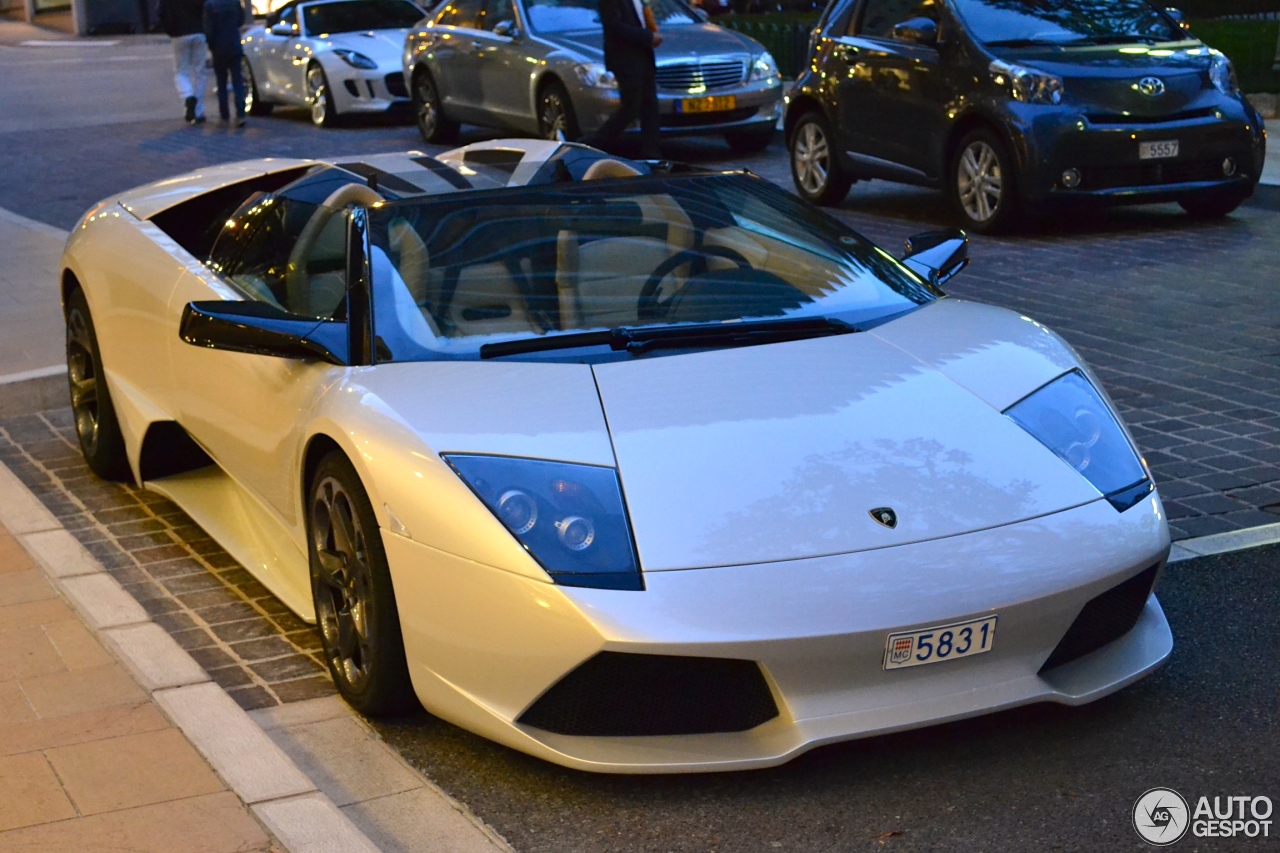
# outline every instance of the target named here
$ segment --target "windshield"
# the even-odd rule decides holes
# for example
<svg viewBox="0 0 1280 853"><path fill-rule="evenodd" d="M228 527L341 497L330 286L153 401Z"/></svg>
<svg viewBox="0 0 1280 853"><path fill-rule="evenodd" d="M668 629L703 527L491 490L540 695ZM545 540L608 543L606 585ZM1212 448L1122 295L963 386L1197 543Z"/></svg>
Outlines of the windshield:
<svg viewBox="0 0 1280 853"><path fill-rule="evenodd" d="M1170 19L1145 0L987 0L954 0L957 10L976 39L989 44L1025 42L1055 44L1078 42L1137 40L1167 41L1181 38L1182 34Z"/></svg>
<svg viewBox="0 0 1280 853"><path fill-rule="evenodd" d="M425 13L417 6L403 0L349 0L351 1L310 5L302 7L303 20L306 32L310 35L323 35L361 31L410 28L424 17Z"/></svg>
<svg viewBox="0 0 1280 853"><path fill-rule="evenodd" d="M371 210L375 326L380 360L406 361L481 357L481 347L499 342L542 340L545 344L515 350L553 350L555 337L592 330L673 328L680 326L827 318L854 326L907 311L939 295L890 256L830 218L762 180L738 173L595 181L452 195L431 200L390 203Z"/></svg>
<svg viewBox="0 0 1280 853"><path fill-rule="evenodd" d="M530 25L534 30L545 33L600 29L597 0L528 0L526 8ZM659 26L692 24L697 22L678 0L650 0L646 3L653 12Z"/></svg>

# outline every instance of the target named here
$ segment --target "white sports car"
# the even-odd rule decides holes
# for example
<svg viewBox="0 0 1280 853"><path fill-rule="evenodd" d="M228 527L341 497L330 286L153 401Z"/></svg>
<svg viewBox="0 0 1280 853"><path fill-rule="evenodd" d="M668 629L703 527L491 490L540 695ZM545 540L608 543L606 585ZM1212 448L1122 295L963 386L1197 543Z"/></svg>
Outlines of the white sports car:
<svg viewBox="0 0 1280 853"><path fill-rule="evenodd" d="M427 15L423 9L408 0L319 0L305 3L293 0L268 15L264 25L252 27L242 37L246 94L250 114L269 114L275 105L308 107L313 124L330 127L348 113L382 113L394 108L411 106L401 67L401 55L408 30Z"/></svg>
<svg viewBox="0 0 1280 853"><path fill-rule="evenodd" d="M579 145L504 139L429 157L413 151L344 161L262 160L215 167L131 191L97 205L72 233L63 261L70 379L77 432L90 466L105 477L130 478L174 500L302 618L318 621L335 685L356 709L377 715L417 698L432 713L509 746L570 767L609 772L711 771L775 765L819 744L951 720L1033 702L1088 703L1156 669L1172 651L1170 628L1152 590L1170 548L1166 521L1147 469L1094 376L1062 339L1030 319L993 307L944 297L938 286L967 263L962 233L923 234L901 262L807 204L755 176L620 160Z"/></svg>

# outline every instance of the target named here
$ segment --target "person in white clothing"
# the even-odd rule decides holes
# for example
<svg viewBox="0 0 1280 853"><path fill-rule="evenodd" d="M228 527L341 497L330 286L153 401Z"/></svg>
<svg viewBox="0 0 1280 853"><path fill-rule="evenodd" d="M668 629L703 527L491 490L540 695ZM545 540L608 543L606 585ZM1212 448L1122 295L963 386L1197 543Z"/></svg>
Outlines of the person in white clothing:
<svg viewBox="0 0 1280 853"><path fill-rule="evenodd" d="M206 38L203 31L203 0L160 0L160 19L165 32L171 37L175 62L175 85L184 102L184 118L188 123L199 124L205 122L204 99L207 87L207 72L206 59L208 54Z"/></svg>

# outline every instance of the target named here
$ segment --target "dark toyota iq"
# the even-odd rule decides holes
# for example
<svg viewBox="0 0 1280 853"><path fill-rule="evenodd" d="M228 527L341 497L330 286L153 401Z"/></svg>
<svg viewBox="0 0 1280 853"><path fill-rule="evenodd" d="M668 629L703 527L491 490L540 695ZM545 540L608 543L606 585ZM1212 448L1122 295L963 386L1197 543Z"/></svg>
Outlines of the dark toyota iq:
<svg viewBox="0 0 1280 853"><path fill-rule="evenodd" d="M1175 201L1194 217L1224 217L1252 193L1261 173L1265 147L1264 121L1239 92L1230 60L1193 38L1176 10L1159 8L1140 0L832 0L811 39L810 60L788 99L785 123L795 183L802 197L820 203L837 204L857 179L880 178L943 188L963 225L975 231L998 231L1019 222L1020 212L1050 208L1074 200L1120 203Z"/></svg>

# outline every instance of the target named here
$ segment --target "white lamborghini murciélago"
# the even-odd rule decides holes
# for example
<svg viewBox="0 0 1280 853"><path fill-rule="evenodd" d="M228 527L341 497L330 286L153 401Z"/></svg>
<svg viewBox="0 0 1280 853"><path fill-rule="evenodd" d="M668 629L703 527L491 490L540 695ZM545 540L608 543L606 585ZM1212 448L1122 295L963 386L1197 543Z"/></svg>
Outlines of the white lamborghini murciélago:
<svg viewBox="0 0 1280 853"><path fill-rule="evenodd" d="M775 765L819 744L935 723L1034 702L1087 703L1145 676L1171 654L1171 632L1152 590L1170 548L1166 520L1146 467L1093 374L1058 336L1024 316L944 296L938 286L967 263L962 233L922 234L902 261L756 176L618 160L584 146L507 139L429 157L415 152L331 161L261 160L211 168L128 192L97 205L72 233L62 264L69 368L77 434L93 470L170 496L304 620L317 620L335 685L357 710L378 715L417 698L432 713L509 746L570 767L609 772L709 771Z"/></svg>

